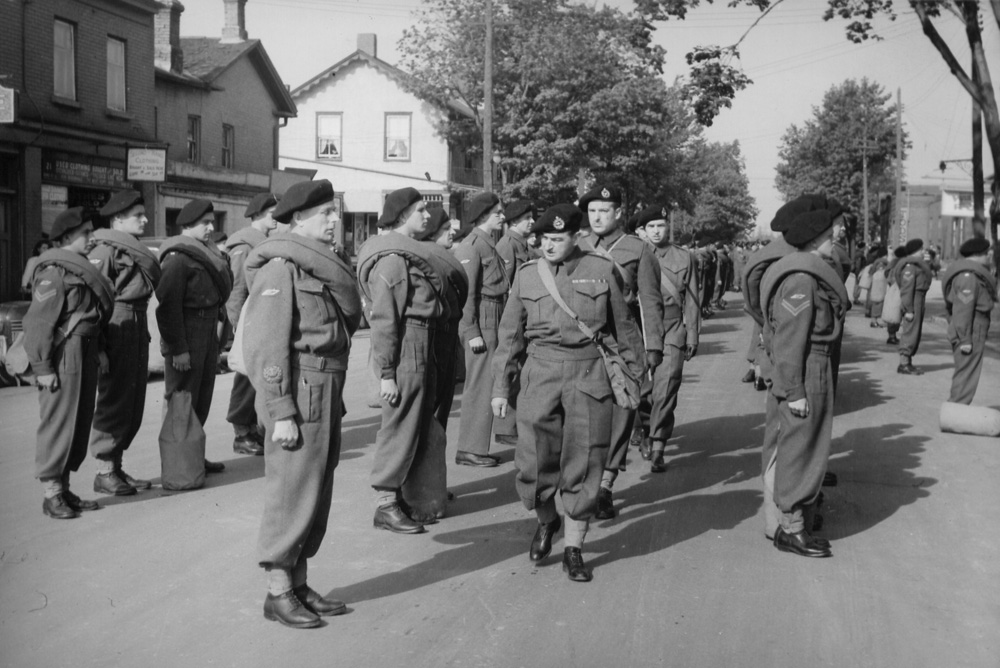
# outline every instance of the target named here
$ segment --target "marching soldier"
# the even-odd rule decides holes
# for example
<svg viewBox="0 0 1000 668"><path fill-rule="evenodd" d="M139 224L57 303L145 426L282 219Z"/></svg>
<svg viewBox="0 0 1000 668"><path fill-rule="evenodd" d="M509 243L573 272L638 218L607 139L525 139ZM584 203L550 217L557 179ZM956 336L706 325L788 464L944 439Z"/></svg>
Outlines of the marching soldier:
<svg viewBox="0 0 1000 668"><path fill-rule="evenodd" d="M924 258L922 239L910 239L905 246L905 255L894 269L896 280L899 285L903 318L900 327L901 337L899 349L899 362L897 373L909 375L922 375L923 372L912 364L912 359L918 349L921 338L926 296L932 281L932 272Z"/></svg>
<svg viewBox="0 0 1000 668"><path fill-rule="evenodd" d="M233 234L226 242L230 268L233 275L233 289L226 303L227 315L233 329L238 325L239 315L247 298L249 289L244 272L244 264L251 251L275 231L278 224L272 215L278 201L272 193L261 193L251 199L244 214L252 223ZM227 419L233 426L235 436L233 447L234 453L249 455L264 455L264 439L255 408L255 391L248 377L237 372L234 377Z"/></svg>
<svg viewBox="0 0 1000 668"><path fill-rule="evenodd" d="M342 397L352 337L360 322L361 306L352 268L330 248L338 218L331 182L324 180L293 184L272 214L275 219L292 224L289 233L276 235L258 244L243 263L249 289L243 331L247 369L256 392L257 414L265 421L265 468L264 507L258 543L258 562L267 570L268 592L263 609L265 618L295 628L311 628L321 625L320 617L346 613L346 604L323 597L307 584L307 561L316 555L326 533L334 479L341 448Z"/></svg>
<svg viewBox="0 0 1000 668"><path fill-rule="evenodd" d="M388 194L379 223L387 232L366 240L358 258L358 280L366 303L370 305L371 344L374 362L380 376L380 394L382 401L382 422L376 436L374 462L370 481L375 494L376 508L373 521L374 527L404 534L424 533L424 524L435 523L434 517L409 517L400 503L401 489L414 462L423 460L423 451L430 446L429 435L434 418L437 364L435 358L436 328L441 318L448 316L448 305L442 296L446 291L444 282L428 260L428 244L420 240L428 235L430 217L421 194L415 188L404 188Z"/></svg>
<svg viewBox="0 0 1000 668"><path fill-rule="evenodd" d="M500 341L494 361L493 411L498 417L506 414L511 387L520 368L521 409L518 413L517 490L526 508L535 511L539 523L529 550L529 559L539 562L550 553L553 538L563 523L556 510L555 494L559 494L566 513L563 564L570 580L586 582L592 579L581 552L590 521L596 509L599 482L611 436L612 389L595 338L610 341L637 377L643 372L642 341L634 322L628 315L620 280L610 261L577 247L582 211L572 204L561 204L546 210L534 225L534 232L542 237L543 258L525 263L517 273L501 325Z"/></svg>
<svg viewBox="0 0 1000 668"><path fill-rule="evenodd" d="M639 229L644 229L647 238L654 248L653 252L659 263L661 274L661 291L663 302L663 361L653 372L651 403L648 419L648 437L651 442L651 473L664 472L667 468L663 458L666 443L672 435L675 419L674 415L685 362L693 358L697 351L700 325L700 307L697 290L697 274L694 261L690 253L670 243L666 208L650 207L639 213L637 224Z"/></svg>
<svg viewBox="0 0 1000 668"><path fill-rule="evenodd" d="M85 257L92 243L93 223L84 219L82 207L73 207L59 214L53 223L51 237L59 247L44 252L39 258L33 282L32 300L24 319L24 347L39 389L40 421L37 433L36 474L44 488L43 513L55 519L77 518L80 511L99 509L97 502L82 499L70 490L70 472L77 471L86 457L89 432L94 410L99 371L108 372L108 360L103 348L102 329L111 316L114 302L114 287Z"/></svg>
<svg viewBox="0 0 1000 668"><path fill-rule="evenodd" d="M997 289L996 280L989 270L990 243L984 238L972 238L963 243L960 248L962 259L951 264L942 278L942 289L950 316L948 331L948 337L952 346L955 365L949 401L954 403L971 404L978 386L992 309L997 300Z"/></svg>
<svg viewBox="0 0 1000 668"><path fill-rule="evenodd" d="M492 384L491 363L497 343L497 331L509 287L504 263L497 250L493 235L503 229L504 217L499 198L494 193L482 193L471 199L462 224L472 230L453 251L466 271L469 282L469 292L460 326L460 335L465 347L466 371L462 405L460 433L462 441L456 454L455 464L480 467L496 467L499 459L488 454L494 427L498 436L512 434L516 417L512 413L508 418L495 420L490 405Z"/></svg>
<svg viewBox="0 0 1000 668"><path fill-rule="evenodd" d="M652 372L663 360L663 305L660 288L661 274L659 265L650 245L633 236L625 235L622 229L621 191L616 187L598 186L579 198L579 207L587 212L592 232L594 251L612 261L624 284L624 293L629 313L635 323L639 323L645 342L645 361ZM613 410L612 435L598 500L597 519L610 519L616 515L612 497L613 485L620 471L625 469L628 445L632 435L636 411L615 406Z"/></svg>
<svg viewBox="0 0 1000 668"><path fill-rule="evenodd" d="M219 346L217 327L220 313L232 289L232 279L228 265L210 242L210 236L214 228L214 207L210 201L195 198L182 208L176 219L182 233L168 239L161 247L161 280L156 290L158 302L156 313L165 363L165 400L167 404L176 392L190 392L192 408L202 426L206 423L214 389ZM225 469L224 464L205 459L205 473L218 473Z"/></svg>
<svg viewBox="0 0 1000 668"><path fill-rule="evenodd" d="M94 492L123 496L135 494L137 490L151 488L151 481L134 478L122 469L122 458L141 427L146 394L150 337L147 322L148 301L160 281L161 270L156 256L138 240L143 234L147 220L142 195L134 190L125 190L115 194L99 213L110 220L110 228L94 231L96 243L89 255L90 261L115 287L114 311L107 329L106 350L109 360L109 372L100 376L89 450L97 463L97 474L94 481Z"/></svg>
<svg viewBox="0 0 1000 668"><path fill-rule="evenodd" d="M809 557L831 557L829 541L811 535L808 523L821 490L832 438L833 398L831 351L843 325L843 315L850 306L850 298L839 275L823 260L832 256L835 218L832 211L820 209L802 213L794 217L783 230L784 240L798 250L778 260L767 270L761 285L761 303L764 316L764 346L771 362L771 393L774 403L768 430L774 440L773 500L780 513L779 524L772 542L778 550Z"/></svg>

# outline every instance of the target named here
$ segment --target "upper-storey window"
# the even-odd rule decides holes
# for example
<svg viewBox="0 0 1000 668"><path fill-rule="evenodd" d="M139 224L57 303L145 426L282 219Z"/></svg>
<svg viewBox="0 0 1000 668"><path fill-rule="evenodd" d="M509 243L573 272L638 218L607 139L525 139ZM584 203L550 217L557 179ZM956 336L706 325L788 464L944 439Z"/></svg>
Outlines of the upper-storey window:
<svg viewBox="0 0 1000 668"><path fill-rule="evenodd" d="M195 163L200 163L201 135L201 118L198 116L188 116L187 131L187 161Z"/></svg>
<svg viewBox="0 0 1000 668"><path fill-rule="evenodd" d="M235 131L234 126L227 124L223 124L221 164L224 168L234 168L235 146Z"/></svg>
<svg viewBox="0 0 1000 668"><path fill-rule="evenodd" d="M53 92L55 96L71 100L76 100L75 40L75 25L57 18L54 22L53 60Z"/></svg>
<svg viewBox="0 0 1000 668"><path fill-rule="evenodd" d="M107 44L107 109L122 112L126 111L126 43L122 40L112 37L108 37Z"/></svg>
<svg viewBox="0 0 1000 668"><path fill-rule="evenodd" d="M342 112L323 112L317 114L316 123L317 149L317 158L337 160L342 160Z"/></svg>
<svg viewBox="0 0 1000 668"><path fill-rule="evenodd" d="M384 160L389 161L409 161L411 152L411 113L385 113L385 145Z"/></svg>

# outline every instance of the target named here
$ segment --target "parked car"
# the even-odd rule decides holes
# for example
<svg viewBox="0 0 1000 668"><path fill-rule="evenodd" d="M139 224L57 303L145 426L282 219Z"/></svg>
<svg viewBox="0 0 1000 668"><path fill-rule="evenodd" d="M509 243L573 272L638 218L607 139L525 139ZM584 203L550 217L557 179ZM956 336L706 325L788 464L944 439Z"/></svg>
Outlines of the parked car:
<svg viewBox="0 0 1000 668"><path fill-rule="evenodd" d="M17 384L17 379L10 376L6 371L2 362L15 337L23 328L23 320L31 301L18 300L0 303L0 385L4 386Z"/></svg>

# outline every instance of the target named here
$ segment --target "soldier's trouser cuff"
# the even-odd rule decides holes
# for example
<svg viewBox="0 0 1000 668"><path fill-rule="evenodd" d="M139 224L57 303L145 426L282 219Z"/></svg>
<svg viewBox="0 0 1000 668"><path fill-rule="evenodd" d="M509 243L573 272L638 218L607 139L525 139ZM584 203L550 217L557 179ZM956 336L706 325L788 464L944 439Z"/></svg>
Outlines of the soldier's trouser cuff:
<svg viewBox="0 0 1000 668"><path fill-rule="evenodd" d="M577 520L567 517L565 522L564 535L564 541L565 547L571 547L582 548L589 526L589 520Z"/></svg>
<svg viewBox="0 0 1000 668"><path fill-rule="evenodd" d="M780 519L781 528L787 533L798 533L805 530L805 520L803 511L801 507L797 507L796 509L789 513L782 512Z"/></svg>
<svg viewBox="0 0 1000 668"><path fill-rule="evenodd" d="M546 501L535 506L534 510L540 523L547 524L555 520L558 516L554 495Z"/></svg>

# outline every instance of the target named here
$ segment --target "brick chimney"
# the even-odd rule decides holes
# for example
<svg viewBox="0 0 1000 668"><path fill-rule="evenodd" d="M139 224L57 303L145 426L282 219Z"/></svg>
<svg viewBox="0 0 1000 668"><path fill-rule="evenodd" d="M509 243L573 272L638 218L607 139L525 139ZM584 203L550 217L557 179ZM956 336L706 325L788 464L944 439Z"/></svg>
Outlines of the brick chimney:
<svg viewBox="0 0 1000 668"><path fill-rule="evenodd" d="M183 53L181 49L179 33L180 25L180 15L184 11L184 7L179 0L156 0L157 11L154 22L154 62L156 67L179 73L183 71Z"/></svg>
<svg viewBox="0 0 1000 668"><path fill-rule="evenodd" d="M377 35L373 33L363 33L358 35L357 44L357 50L367 53L373 57L377 57Z"/></svg>
<svg viewBox="0 0 1000 668"><path fill-rule="evenodd" d="M245 28L245 5L248 0L223 0L224 4L224 25L222 35L221 43L239 43L247 40L248 34Z"/></svg>

